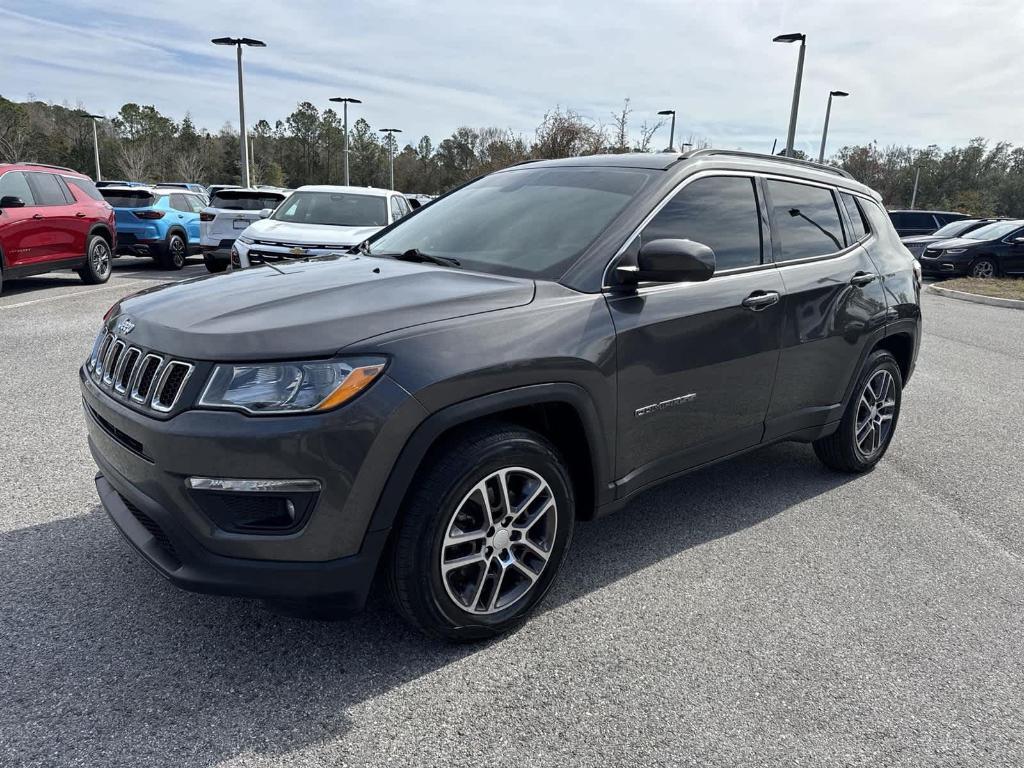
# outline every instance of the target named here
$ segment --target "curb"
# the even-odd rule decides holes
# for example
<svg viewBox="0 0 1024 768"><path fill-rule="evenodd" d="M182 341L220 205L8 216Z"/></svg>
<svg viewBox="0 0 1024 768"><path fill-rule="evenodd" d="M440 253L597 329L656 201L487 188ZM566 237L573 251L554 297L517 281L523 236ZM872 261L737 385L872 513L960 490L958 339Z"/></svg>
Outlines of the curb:
<svg viewBox="0 0 1024 768"><path fill-rule="evenodd" d="M1024 310L1024 300L1009 299L996 297L992 297L940 287L933 284L928 286L928 291L935 294L952 298L987 305L1013 309Z"/></svg>

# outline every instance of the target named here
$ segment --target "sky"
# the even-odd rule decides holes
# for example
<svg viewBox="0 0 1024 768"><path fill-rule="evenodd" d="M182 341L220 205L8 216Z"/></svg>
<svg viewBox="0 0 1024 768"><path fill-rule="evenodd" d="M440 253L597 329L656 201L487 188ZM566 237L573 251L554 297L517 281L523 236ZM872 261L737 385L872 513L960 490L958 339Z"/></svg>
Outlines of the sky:
<svg viewBox="0 0 1024 768"><path fill-rule="evenodd" d="M363 99L350 113L378 127L400 127L407 143L429 134L436 143L460 126L496 126L532 137L545 112L559 105L606 125L628 96L634 132L660 109L677 110L677 145L690 136L708 139L714 146L764 152L785 144L798 46L771 43L777 33L803 32L808 38L796 147L816 156L829 89L849 90L851 96L834 102L828 149L850 144L962 145L977 135L1024 145L1024 4L1018 0L801 0L619 0L518 1L409 0L321 2L220 0L126 3L92 0L0 0L0 95L19 102L31 98L113 116L124 102L151 104L178 121L188 112L197 125L214 131L238 121L234 49L211 45L211 37L244 36L265 40L268 48L245 50L246 121L284 119L301 100L325 109L333 95ZM660 148L669 143L667 124L653 142Z"/></svg>

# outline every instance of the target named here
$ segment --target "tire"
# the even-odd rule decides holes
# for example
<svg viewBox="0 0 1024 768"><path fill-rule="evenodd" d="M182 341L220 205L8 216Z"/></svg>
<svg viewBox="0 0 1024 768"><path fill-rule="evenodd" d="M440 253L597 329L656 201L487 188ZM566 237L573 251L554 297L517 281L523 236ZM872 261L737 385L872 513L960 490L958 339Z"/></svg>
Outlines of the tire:
<svg viewBox="0 0 1024 768"><path fill-rule="evenodd" d="M894 357L886 350L876 350L866 360L837 431L812 443L816 454L827 467L844 472L861 473L872 469L885 454L895 432L900 411L903 382L900 369Z"/></svg>
<svg viewBox="0 0 1024 768"><path fill-rule="evenodd" d="M204 263L209 273L220 273L226 271L230 263L223 263L212 259L208 254L204 254Z"/></svg>
<svg viewBox="0 0 1024 768"><path fill-rule="evenodd" d="M991 278L998 277L999 273L998 266L993 259L986 257L982 257L973 262L970 268L969 276L976 278Z"/></svg>
<svg viewBox="0 0 1024 768"><path fill-rule="evenodd" d="M492 637L518 626L536 608L552 584L571 542L575 517L574 497L566 465L556 449L541 434L513 425L494 423L469 429L440 444L417 474L403 505L384 568L388 593L401 617L428 636L455 642L470 642ZM442 558L448 561L479 555L477 562L451 568L442 577ZM451 532L466 533L462 542L441 546ZM510 503L505 507L500 490L504 477ZM491 494L492 509L485 508L483 487Z"/></svg>
<svg viewBox="0 0 1024 768"><path fill-rule="evenodd" d="M156 259L158 266L163 269L172 270L179 270L184 267L188 256L188 245L183 235L178 231L173 231L168 234L166 242L157 254Z"/></svg>
<svg viewBox="0 0 1024 768"><path fill-rule="evenodd" d="M84 266L76 270L81 280L86 284L92 285L106 283L112 272L112 265L113 255L108 241L102 235L92 235L89 239L86 255L86 262Z"/></svg>

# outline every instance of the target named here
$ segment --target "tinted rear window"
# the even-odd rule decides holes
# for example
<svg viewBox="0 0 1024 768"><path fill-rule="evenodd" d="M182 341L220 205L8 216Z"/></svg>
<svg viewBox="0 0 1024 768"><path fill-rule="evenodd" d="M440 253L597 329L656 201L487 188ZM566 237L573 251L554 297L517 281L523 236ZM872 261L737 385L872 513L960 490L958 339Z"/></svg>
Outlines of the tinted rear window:
<svg viewBox="0 0 1024 768"><path fill-rule="evenodd" d="M284 195L265 192L222 190L214 193L210 201L210 207L229 210L240 210L257 211L267 208L275 208L284 199Z"/></svg>
<svg viewBox="0 0 1024 768"><path fill-rule="evenodd" d="M72 177L64 177L67 184L76 190L81 192L93 200L103 200L104 198L93 182L87 179L83 179Z"/></svg>
<svg viewBox="0 0 1024 768"><path fill-rule="evenodd" d="M856 242L865 237L869 230L863 216L863 214L855 197L846 193L841 193L841 198L851 221L852 229L852 237L849 238L850 242Z"/></svg>
<svg viewBox="0 0 1024 768"><path fill-rule="evenodd" d="M69 202L65 194L64 187L59 177L53 174L38 172L31 172L26 174L33 189L37 205L48 206L64 206Z"/></svg>
<svg viewBox="0 0 1024 768"><path fill-rule="evenodd" d="M826 255L842 250L844 246L843 234L839 214L833 194L829 189L797 183L769 180L767 184L771 199L772 215L781 246L781 260L791 260Z"/></svg>
<svg viewBox="0 0 1024 768"><path fill-rule="evenodd" d="M102 197L112 206L116 208L140 208L153 206L157 198L150 191L117 190L105 188L101 190Z"/></svg>

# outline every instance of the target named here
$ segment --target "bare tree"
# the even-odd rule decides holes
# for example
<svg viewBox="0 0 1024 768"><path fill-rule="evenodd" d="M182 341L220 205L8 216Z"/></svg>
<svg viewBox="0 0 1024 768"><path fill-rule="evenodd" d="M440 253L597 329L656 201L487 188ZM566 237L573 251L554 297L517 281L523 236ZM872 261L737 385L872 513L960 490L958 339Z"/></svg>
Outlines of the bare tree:
<svg viewBox="0 0 1024 768"><path fill-rule="evenodd" d="M608 143L605 128L587 120L573 110L557 108L545 114L543 121L537 130L533 153L535 157L547 159L596 154L604 150Z"/></svg>
<svg viewBox="0 0 1024 768"><path fill-rule="evenodd" d="M202 154L197 146L196 147L179 150L174 159L174 169L178 178L187 181L193 181L202 178L205 169Z"/></svg>
<svg viewBox="0 0 1024 768"><path fill-rule="evenodd" d="M134 142L122 141L118 146L118 158L120 170L124 177L130 180L142 180L146 178L152 162L152 155L149 144L145 142Z"/></svg>
<svg viewBox="0 0 1024 768"><path fill-rule="evenodd" d="M654 134L664 125L664 120L659 120L652 125L645 121L640 125L640 136L639 140L635 146L633 151L642 152L650 152Z"/></svg>
<svg viewBox="0 0 1024 768"><path fill-rule="evenodd" d="M30 122L27 110L21 105L0 98L0 160L7 162L13 162L25 159L24 154L29 142L30 134Z"/></svg>
<svg viewBox="0 0 1024 768"><path fill-rule="evenodd" d="M623 104L621 111L612 114L613 125L611 151L615 153L626 153L630 152L629 134L629 118L631 113L630 102L630 98L625 98Z"/></svg>

